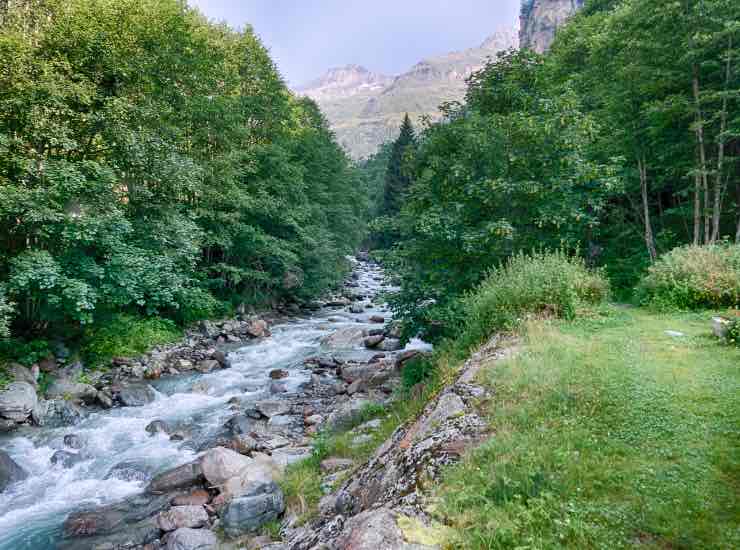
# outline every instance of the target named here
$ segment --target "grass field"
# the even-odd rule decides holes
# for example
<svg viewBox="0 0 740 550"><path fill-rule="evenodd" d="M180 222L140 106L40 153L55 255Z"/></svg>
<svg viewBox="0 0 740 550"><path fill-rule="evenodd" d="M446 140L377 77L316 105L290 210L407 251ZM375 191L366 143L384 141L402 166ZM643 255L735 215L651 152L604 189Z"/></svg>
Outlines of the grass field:
<svg viewBox="0 0 740 550"><path fill-rule="evenodd" d="M711 337L707 314L658 315L639 309L614 308L602 317L571 322L529 323L521 355L483 370L482 380L496 392L487 410L495 436L448 472L435 497L434 509L442 521L453 528L449 548L661 548L740 548L740 349L723 346Z"/></svg>

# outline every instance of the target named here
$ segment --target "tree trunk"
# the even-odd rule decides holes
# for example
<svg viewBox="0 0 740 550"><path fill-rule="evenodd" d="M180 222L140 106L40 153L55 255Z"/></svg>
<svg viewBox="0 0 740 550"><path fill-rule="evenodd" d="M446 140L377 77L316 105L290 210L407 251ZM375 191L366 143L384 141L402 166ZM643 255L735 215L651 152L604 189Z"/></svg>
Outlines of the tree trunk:
<svg viewBox="0 0 740 550"><path fill-rule="evenodd" d="M641 193L642 199L646 246L650 257L651 263L654 263L657 258L657 252L655 246L653 233L651 223L648 199L647 178L647 173L646 164L644 158L638 159L638 168L640 179Z"/></svg>
<svg viewBox="0 0 740 550"><path fill-rule="evenodd" d="M717 168L715 182L713 211L712 216L712 233L711 242L714 243L719 239L721 210L722 180L724 164L725 134L727 119L727 104L728 100L727 95L731 74L732 36L730 36L728 43L726 68L725 69L725 79L724 94L722 100L722 108L720 116L720 129L718 139L718 149Z"/></svg>
<svg viewBox="0 0 740 550"><path fill-rule="evenodd" d="M700 175L697 171L695 174L694 209L693 232L693 243L696 247L701 244L701 179Z"/></svg>
<svg viewBox="0 0 740 550"><path fill-rule="evenodd" d="M704 242L708 243L711 237L710 232L710 226L711 220L708 208L710 203L709 190L706 165L706 153L704 141L703 118L700 102L699 71L698 65L693 65L693 73L692 84L696 113L696 134L699 151L700 171L701 181L704 197L704 208L705 212L704 217Z"/></svg>

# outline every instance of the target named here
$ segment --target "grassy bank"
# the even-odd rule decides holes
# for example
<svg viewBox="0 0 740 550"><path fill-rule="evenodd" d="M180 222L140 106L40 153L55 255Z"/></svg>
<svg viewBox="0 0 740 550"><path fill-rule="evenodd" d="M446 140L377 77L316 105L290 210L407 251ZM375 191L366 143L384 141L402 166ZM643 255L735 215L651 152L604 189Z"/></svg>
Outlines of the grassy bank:
<svg viewBox="0 0 740 550"><path fill-rule="evenodd" d="M482 379L496 391L488 412L495 436L449 472L438 493L438 514L453 530L450 548L723 548L740 547L740 510L737 497L740 487L740 440L737 429L740 405L740 349L721 345L709 335L707 314L655 315L640 309L619 309L601 319L529 323L523 354L485 370ZM678 331L684 336L668 335L666 331Z"/></svg>

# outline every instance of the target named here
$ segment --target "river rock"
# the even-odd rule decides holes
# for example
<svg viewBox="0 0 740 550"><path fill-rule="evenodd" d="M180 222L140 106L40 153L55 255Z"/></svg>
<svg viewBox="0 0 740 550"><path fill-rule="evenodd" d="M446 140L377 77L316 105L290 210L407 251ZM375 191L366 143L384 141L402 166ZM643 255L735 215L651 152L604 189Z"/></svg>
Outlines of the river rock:
<svg viewBox="0 0 740 550"><path fill-rule="evenodd" d="M247 324L245 331L248 335L254 338L259 338L263 337L270 336L270 332L266 321L259 319L251 321Z"/></svg>
<svg viewBox="0 0 740 550"><path fill-rule="evenodd" d="M201 333L208 338L214 338L218 337L221 331L212 321L205 320L200 322L199 328Z"/></svg>
<svg viewBox="0 0 740 550"><path fill-rule="evenodd" d="M203 471L199 461L182 465L162 473L154 477L147 488L147 492L157 494L167 492L177 489L190 487L202 481L203 477Z"/></svg>
<svg viewBox="0 0 740 550"><path fill-rule="evenodd" d="M382 333L377 335L368 336L368 337L364 339L363 343L366 348L371 349L377 348L380 344L384 341L385 337Z"/></svg>
<svg viewBox="0 0 740 550"><path fill-rule="evenodd" d="M389 352L397 351L403 349L403 345L402 345L400 340L396 338L391 338L386 338L379 344L378 349Z"/></svg>
<svg viewBox="0 0 740 550"><path fill-rule="evenodd" d="M52 465L59 466L66 469L74 467L77 463L83 462L86 458L81 454L71 452L62 450L57 450L52 456L50 460Z"/></svg>
<svg viewBox="0 0 740 550"><path fill-rule="evenodd" d="M228 480L239 475L243 471L247 469L253 462L252 459L245 457L234 451L221 447L217 447L206 452L200 459L200 466L204 476L211 486L219 486L224 484Z"/></svg>
<svg viewBox="0 0 740 550"><path fill-rule="evenodd" d="M138 407L143 406L152 402L156 399L156 393L149 385L132 383L124 386L119 390L118 398L124 406L133 407Z"/></svg>
<svg viewBox="0 0 740 550"><path fill-rule="evenodd" d="M342 404L331 413L327 419L327 425L332 429L340 428L349 424L357 418L365 407L371 403L369 400L357 398L352 398L352 399Z"/></svg>
<svg viewBox="0 0 740 550"><path fill-rule="evenodd" d="M26 479L29 475L4 451L0 450L0 494L10 485L19 481Z"/></svg>
<svg viewBox="0 0 740 550"><path fill-rule="evenodd" d="M284 369L275 369L271 371L270 370L269 377L274 380L278 380L286 378L289 376L289 372Z"/></svg>
<svg viewBox="0 0 740 550"><path fill-rule="evenodd" d="M76 382L69 378L58 378L50 385L46 392L47 399L52 400L60 400L71 401L75 403L85 403L89 404L94 403L97 399L97 391L93 386L84 383Z"/></svg>
<svg viewBox="0 0 740 550"><path fill-rule="evenodd" d="M352 348L361 344L365 335L365 330L358 327L346 327L338 330L322 339L322 343L327 346L337 348Z"/></svg>
<svg viewBox="0 0 740 550"><path fill-rule="evenodd" d="M209 373L219 368L220 368L220 363L216 360L212 359L209 359L198 362L195 369L202 373Z"/></svg>
<svg viewBox="0 0 740 550"><path fill-rule="evenodd" d="M70 540L55 541L54 549L59 550L124 550L145 548L151 544L155 544L159 537L161 532L154 518L148 518L141 521L127 524L121 524L118 529L106 534L94 536L69 536Z"/></svg>
<svg viewBox="0 0 740 550"><path fill-rule="evenodd" d="M164 421L160 420L154 420L145 427L145 431L151 435L164 434L170 434L170 428L168 424Z"/></svg>
<svg viewBox="0 0 740 550"><path fill-rule="evenodd" d="M385 318L383 316L377 315L372 315L369 320L373 323L376 323L381 324L385 322Z"/></svg>
<svg viewBox="0 0 740 550"><path fill-rule="evenodd" d="M78 450L82 449L84 445L84 442L81 437L75 434L68 434L63 437L63 442L65 446L71 449Z"/></svg>
<svg viewBox="0 0 740 550"><path fill-rule="evenodd" d="M124 461L115 465L109 470L104 479L117 479L129 482L148 482L152 477L152 468L147 464L135 461Z"/></svg>
<svg viewBox="0 0 740 550"><path fill-rule="evenodd" d="M180 528L168 535L165 550L208 550L215 549L218 543L217 537L212 531L205 529Z"/></svg>
<svg viewBox="0 0 740 550"><path fill-rule="evenodd" d="M157 523L161 530L167 532L174 531L180 528L199 528L208 525L208 515L205 509L202 505L185 505L183 506L174 506L168 510L160 512L157 518Z"/></svg>
<svg viewBox="0 0 740 550"><path fill-rule="evenodd" d="M39 400L37 408L32 413L34 422L40 426L45 426L51 428L57 428L70 426L74 426L83 420L84 414L80 407L70 401L59 399L47 401L43 400Z"/></svg>
<svg viewBox="0 0 740 550"><path fill-rule="evenodd" d="M36 374L30 369L18 363L11 363L6 368L8 374L17 382L25 382L31 385L37 389L38 366L33 366L36 370Z"/></svg>
<svg viewBox="0 0 740 550"><path fill-rule="evenodd" d="M363 313L365 308L362 304L361 304L356 303L349 306L349 312L355 314L359 314Z"/></svg>
<svg viewBox="0 0 740 550"><path fill-rule="evenodd" d="M292 407L290 402L282 400L262 400L255 403L255 408L263 415L268 418L279 415L283 415L289 413Z"/></svg>
<svg viewBox="0 0 740 550"><path fill-rule="evenodd" d="M278 518L283 513L285 506L283 494L279 487L273 482L267 483L254 483L242 496L232 499L226 506L221 516L223 529L228 536L236 538L256 531L263 525Z"/></svg>
<svg viewBox="0 0 740 550"><path fill-rule="evenodd" d="M226 355L223 351L217 350L211 353L211 358L217 361L222 368L230 368L232 363L227 359Z"/></svg>
<svg viewBox="0 0 740 550"><path fill-rule="evenodd" d="M203 506L209 503L211 499L210 494L203 489L196 489L186 494L178 495L173 498L171 502L172 506Z"/></svg>
<svg viewBox="0 0 740 550"><path fill-rule="evenodd" d="M19 422L23 422L28 419L38 402L37 395L34 386L26 382L14 382L8 385L6 389L0 392L0 416L8 420Z"/></svg>
<svg viewBox="0 0 740 550"><path fill-rule="evenodd" d="M273 451L271 457L275 464L283 471L290 465L311 458L312 454L312 449L308 447L283 447Z"/></svg>
<svg viewBox="0 0 740 550"><path fill-rule="evenodd" d="M158 528L154 517L161 511L169 508L170 495L152 495L140 494L115 503L91 509L71 513L64 522L63 531L65 538L88 537L107 535L115 532L132 530L132 526L146 521L149 532L153 526L158 535Z"/></svg>

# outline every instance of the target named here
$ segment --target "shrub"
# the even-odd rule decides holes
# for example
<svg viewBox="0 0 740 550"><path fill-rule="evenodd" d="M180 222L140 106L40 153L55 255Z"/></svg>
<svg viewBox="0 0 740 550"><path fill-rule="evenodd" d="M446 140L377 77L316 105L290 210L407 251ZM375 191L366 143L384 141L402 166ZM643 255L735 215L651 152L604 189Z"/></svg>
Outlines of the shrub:
<svg viewBox="0 0 740 550"><path fill-rule="evenodd" d="M725 243L716 245L678 247L660 257L640 283L637 290L641 303L663 310L677 309L681 310L732 307L740 305L740 245Z"/></svg>
<svg viewBox="0 0 740 550"><path fill-rule="evenodd" d="M538 252L528 255L521 253L512 257L503 265L491 271L481 285L463 300L467 315L463 345L477 345L495 331L512 329L525 317L533 315L544 315L567 319L573 319L581 309L601 303L607 299L610 291L608 282L601 272L589 269L581 258L572 256L561 251L551 252Z"/></svg>
<svg viewBox="0 0 740 550"><path fill-rule="evenodd" d="M7 301L4 290L1 286L0 288L0 338L4 338L8 337L10 333L9 329L11 316L13 311L13 305Z"/></svg>
<svg viewBox="0 0 740 550"><path fill-rule="evenodd" d="M740 347L740 316L731 321L728 327L727 338L727 342L732 345Z"/></svg>
<svg viewBox="0 0 740 550"><path fill-rule="evenodd" d="M154 346L169 343L181 338L182 334L173 321L159 318L143 318L122 314L114 316L105 323L91 327L86 330L81 348L81 354L87 366L94 367L101 366L112 358L121 356L126 357L139 355L144 353Z"/></svg>

